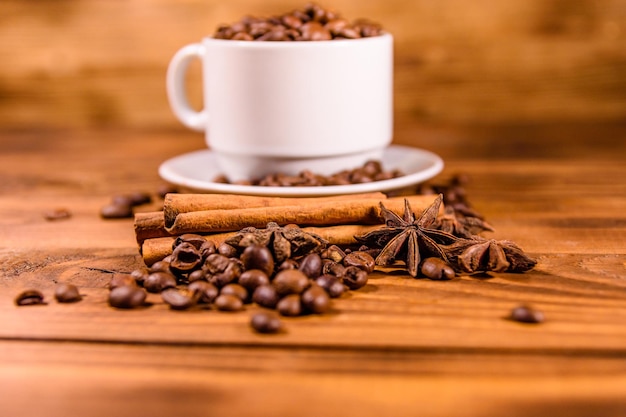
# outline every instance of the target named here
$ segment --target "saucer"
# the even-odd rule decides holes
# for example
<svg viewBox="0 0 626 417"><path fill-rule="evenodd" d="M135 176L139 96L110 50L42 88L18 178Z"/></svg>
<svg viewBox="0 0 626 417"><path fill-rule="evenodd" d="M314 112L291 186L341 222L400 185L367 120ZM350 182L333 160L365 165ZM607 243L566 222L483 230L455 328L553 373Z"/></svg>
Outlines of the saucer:
<svg viewBox="0 0 626 417"><path fill-rule="evenodd" d="M443 170L443 161L439 156L431 152L416 148L398 145L391 145L384 150L380 161L385 171L399 170L406 175L390 179L359 184L305 187L284 187L225 184L212 181L221 173L217 167L215 155L210 149L199 150L178 156L165 161L159 168L159 174L161 178L173 184L191 189L198 192L204 192L263 196L306 197L391 191L420 183L433 177Z"/></svg>

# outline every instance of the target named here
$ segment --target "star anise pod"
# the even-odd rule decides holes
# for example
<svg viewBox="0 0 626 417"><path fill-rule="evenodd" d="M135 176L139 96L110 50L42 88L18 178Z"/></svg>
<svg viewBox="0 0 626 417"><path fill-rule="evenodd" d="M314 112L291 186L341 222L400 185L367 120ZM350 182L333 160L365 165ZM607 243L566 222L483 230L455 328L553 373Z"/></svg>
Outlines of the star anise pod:
<svg viewBox="0 0 626 417"><path fill-rule="evenodd" d="M250 227L242 229L232 237L227 239L225 242L240 249L246 248L251 245L260 245L268 247L271 250L276 262L280 263L287 259L314 251L320 250L326 246L327 242L319 236L311 233L306 232L296 225L279 226L276 222L271 222L263 229L259 229L254 227Z"/></svg>
<svg viewBox="0 0 626 417"><path fill-rule="evenodd" d="M385 226L380 229L373 231L361 236L355 236L356 241L366 245L384 247L376 259L376 264L385 266L393 264L398 258L405 262L408 272L411 276L416 277L418 273L418 268L422 257L437 257L447 261L447 256L440 245L454 243L458 238L453 235L433 228L436 219L442 202L443 195L439 195L431 205L427 208L416 218L408 202L405 198L405 205L402 217L384 207L382 203L380 204L381 212L385 221Z"/></svg>
<svg viewBox="0 0 626 417"><path fill-rule="evenodd" d="M500 241L475 238L473 239L462 239L444 248L451 264L462 272L470 273L485 272L491 271L496 272L524 272L530 270L536 265L536 261L527 256L514 242L504 240Z"/></svg>
<svg viewBox="0 0 626 417"><path fill-rule="evenodd" d="M449 233L458 237L467 238L471 238L485 231L494 231L491 225L479 217L466 216L458 212L452 207L446 206L444 210L443 214L439 215L433 224L433 228Z"/></svg>

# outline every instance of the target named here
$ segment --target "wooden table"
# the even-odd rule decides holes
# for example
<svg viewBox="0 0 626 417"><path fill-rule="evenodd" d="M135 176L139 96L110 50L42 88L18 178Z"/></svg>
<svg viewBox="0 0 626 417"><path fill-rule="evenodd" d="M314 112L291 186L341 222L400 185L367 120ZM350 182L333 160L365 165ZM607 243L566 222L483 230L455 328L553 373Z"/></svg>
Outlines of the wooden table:
<svg viewBox="0 0 626 417"><path fill-rule="evenodd" d="M513 240L539 261L535 269L527 274L492 274L438 282L395 274L374 273L367 287L335 301L333 314L287 320L285 334L269 336L254 334L248 327L249 313L172 312L155 297L152 308L117 312L106 304L109 270L128 271L141 265L131 220L100 220L98 210L115 194L137 190L154 191L161 182L156 169L164 159L204 146L201 135L177 131L0 131L0 407L2 416L331 416L626 416L626 124L615 123L606 125L442 127L398 126L395 142L431 149L447 161L442 178L461 171L473 179L467 188L470 201L496 228L495 238ZM514 306L528 302L546 313L545 324L526 325L503 319ZM58 304L51 299L57 282L77 284L86 297L78 304ZM24 288L40 288L51 302L47 306L15 307L12 299ZM66 221L45 221L42 212L59 207L68 208L74 215Z"/></svg>

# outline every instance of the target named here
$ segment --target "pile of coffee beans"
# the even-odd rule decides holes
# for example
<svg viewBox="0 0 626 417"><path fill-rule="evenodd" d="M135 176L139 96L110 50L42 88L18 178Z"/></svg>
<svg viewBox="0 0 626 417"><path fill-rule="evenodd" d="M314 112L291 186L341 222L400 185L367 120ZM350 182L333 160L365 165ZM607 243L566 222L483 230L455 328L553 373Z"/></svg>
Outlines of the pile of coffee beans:
<svg viewBox="0 0 626 417"><path fill-rule="evenodd" d="M331 310L331 299L339 297L346 291L359 289L368 283L368 276L374 269L374 259L365 247L352 251L332 246L318 253L313 251L296 258L290 258L277 265L274 254L267 246L254 244L241 249L224 243L218 246L211 240L195 233L178 236L174 243L172 254L150 266L147 270L136 270L129 274L114 274L109 285L109 305L124 309L145 307L147 293L159 293L162 299L171 309L180 310L208 308L226 312L243 311L249 303L274 312L263 310L253 316L250 323L253 329L262 333L278 332L282 327L279 316L292 317L308 314L323 314Z"/></svg>
<svg viewBox="0 0 626 417"><path fill-rule="evenodd" d="M243 185L285 187L309 187L358 184L391 179L403 176L403 172L397 169L391 170L384 170L381 161L371 160L363 164L362 166L328 175L317 174L305 169L296 175L289 175L282 173L269 174L259 179L247 181L243 180L234 182L232 184ZM224 183L230 183L227 177L222 175L214 179L215 182Z"/></svg>
<svg viewBox="0 0 626 417"><path fill-rule="evenodd" d="M247 41L318 41L352 39L379 36L382 32L382 27L378 24L362 19L357 20L352 22L343 18L332 10L325 9L318 5L311 3L300 9L285 14L267 18L257 17L245 17L236 23L219 26L213 37L219 39Z"/></svg>

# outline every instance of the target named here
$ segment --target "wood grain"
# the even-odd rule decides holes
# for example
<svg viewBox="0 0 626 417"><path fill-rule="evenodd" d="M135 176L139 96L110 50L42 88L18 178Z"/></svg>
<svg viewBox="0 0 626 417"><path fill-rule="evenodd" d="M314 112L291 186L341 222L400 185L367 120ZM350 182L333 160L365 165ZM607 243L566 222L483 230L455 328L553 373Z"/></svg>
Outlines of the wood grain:
<svg viewBox="0 0 626 417"><path fill-rule="evenodd" d="M163 130L0 130L0 407L6 415L31 417L43 410L51 417L72 415L171 416L346 415L346 410L358 415L511 416L620 416L626 408L626 182L626 125L620 123L581 124L430 127L407 123L398 129L397 143L426 147L442 156L447 166L435 183L461 171L469 175L468 198L496 229L493 238L514 240L539 262L530 273L462 276L447 282L414 279L394 267L376 272L366 287L335 301L330 315L285 319L286 332L271 337L252 333L247 322L256 306L232 315L211 310L173 312L153 294L150 307L127 312L108 308L106 286L113 271L128 272L142 265L131 219L103 221L97 212L115 194L139 190L155 192L160 184L156 168L165 159L203 146L202 135ZM547 322L533 327L505 319L510 309L524 302L544 311ZM58 304L51 298L57 282L75 283L86 297L78 304ZM40 288L50 303L45 306L16 308L12 299L24 288ZM52 222L44 220L43 211L60 206L72 211L71 219ZM144 211L157 210L162 202L157 200ZM28 406L37 398L37 409Z"/></svg>
<svg viewBox="0 0 626 417"><path fill-rule="evenodd" d="M418 121L423 124L444 123L519 123L624 120L626 116L626 86L623 75L626 71L626 8L621 0L512 0L504 3L498 0L464 1L390 0L383 2L359 2L336 0L327 5L351 18L366 17L381 22L395 37L395 114L398 121ZM247 14L268 16L303 6L305 2L282 0L256 1L177 0L112 2L107 0L37 2L16 0L5 0L0 5L0 59L0 125L13 127L46 126L110 126L174 128L184 129L174 118L167 103L164 80L167 63L179 48L212 33L219 23L232 22ZM199 65L194 65L189 78L189 89L195 106L201 103Z"/></svg>

